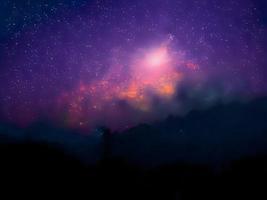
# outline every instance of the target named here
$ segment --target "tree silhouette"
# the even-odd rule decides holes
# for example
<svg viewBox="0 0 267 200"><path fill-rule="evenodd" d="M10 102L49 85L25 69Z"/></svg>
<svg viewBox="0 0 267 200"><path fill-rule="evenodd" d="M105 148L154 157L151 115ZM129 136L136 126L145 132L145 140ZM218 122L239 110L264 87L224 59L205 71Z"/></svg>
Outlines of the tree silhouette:
<svg viewBox="0 0 267 200"><path fill-rule="evenodd" d="M109 160L111 156L111 142L112 134L110 129L106 127L100 127L99 129L102 135L102 156L101 158L102 162L105 162Z"/></svg>

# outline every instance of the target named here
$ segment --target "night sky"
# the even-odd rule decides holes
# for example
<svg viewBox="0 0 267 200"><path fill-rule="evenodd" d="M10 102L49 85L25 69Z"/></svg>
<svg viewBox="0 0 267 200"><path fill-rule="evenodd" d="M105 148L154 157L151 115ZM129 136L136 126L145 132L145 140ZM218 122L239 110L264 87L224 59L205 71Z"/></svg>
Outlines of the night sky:
<svg viewBox="0 0 267 200"><path fill-rule="evenodd" d="M261 97L267 95L267 17L266 13L267 2L263 0L163 0L60 0L1 0L0 8L0 120L17 124L21 126L27 126L39 120L45 119L62 127L84 129L90 129L100 125L105 125L115 130L127 128L141 123L164 119L170 114L183 115L192 109L208 107L217 103Z"/></svg>

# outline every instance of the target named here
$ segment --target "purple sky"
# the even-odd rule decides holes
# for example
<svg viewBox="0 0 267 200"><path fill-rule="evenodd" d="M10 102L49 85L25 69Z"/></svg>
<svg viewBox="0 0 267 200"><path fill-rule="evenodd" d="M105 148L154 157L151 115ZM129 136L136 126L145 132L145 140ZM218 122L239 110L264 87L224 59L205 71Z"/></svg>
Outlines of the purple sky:
<svg viewBox="0 0 267 200"><path fill-rule="evenodd" d="M47 4L43 2L26 4L21 1L8 1L5 6L11 9L3 18L0 24L7 33L1 36L0 59L0 119L24 125L28 125L41 118L45 118L66 127L93 127L99 125L104 125L117 129L128 127L143 122L161 119L171 114L181 114L193 108L212 105L218 101L226 101L266 95L267 49L267 25L264 21L258 1L246 0L230 0L226 1L216 0L185 0L99 1L75 1L75 6L66 1L57 1ZM146 67L154 64L160 62L160 76L157 72L146 71ZM160 90L167 86L168 98ZM104 80L108 86L100 86ZM90 94L92 87L97 90ZM160 60L154 58L163 56ZM176 73L182 76L177 78ZM161 77L163 84L159 83Z"/></svg>

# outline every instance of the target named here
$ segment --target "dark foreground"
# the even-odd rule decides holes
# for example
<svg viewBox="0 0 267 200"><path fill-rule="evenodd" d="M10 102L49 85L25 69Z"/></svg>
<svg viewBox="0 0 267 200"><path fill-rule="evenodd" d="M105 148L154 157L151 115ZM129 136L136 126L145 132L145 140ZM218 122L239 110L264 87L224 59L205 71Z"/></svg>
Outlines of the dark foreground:
<svg viewBox="0 0 267 200"><path fill-rule="evenodd" d="M57 149L44 144L23 143L25 144L1 144L0 157L1 196L7 194L9 198L14 195L18 195L19 198L26 197L33 197L36 199L43 197L51 198L58 197L62 199L69 197L75 199L81 198L86 199L162 199L166 200L171 199L241 199L245 198L256 199L267 199L266 183L267 177L267 156L249 157L234 161L229 165L219 171L215 171L207 166L192 165L184 163L177 163L169 165L164 165L153 168L146 169L132 165L120 159L112 158L100 161L94 165L86 165Z"/></svg>

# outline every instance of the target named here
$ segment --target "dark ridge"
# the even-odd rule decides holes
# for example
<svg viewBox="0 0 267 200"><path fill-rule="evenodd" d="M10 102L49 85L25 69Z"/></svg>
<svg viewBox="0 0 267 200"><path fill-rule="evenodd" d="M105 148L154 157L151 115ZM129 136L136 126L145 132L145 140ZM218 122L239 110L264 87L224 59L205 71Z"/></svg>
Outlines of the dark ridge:
<svg viewBox="0 0 267 200"><path fill-rule="evenodd" d="M0 145L0 150L1 168L0 166L1 186L1 195L8 194L10 197L18 193L21 197L49 197L58 195L62 198L70 198L70 197L90 199L180 199L194 199L198 198L209 199L241 199L247 197L255 199L262 199L266 198L265 185L260 181L265 181L267 177L267 156L249 157L234 161L226 168L222 171L218 172L214 172L209 166L178 162L170 164L162 165L152 169L146 169L133 165L122 159L110 158L106 160L102 160L94 165L86 165L61 151L46 144L39 144L25 143L23 144Z"/></svg>
<svg viewBox="0 0 267 200"><path fill-rule="evenodd" d="M263 182L267 177L267 99L263 98L245 103L239 103L221 104L206 110L193 111L184 117L170 116L163 121L152 124L142 124L120 133L113 133L107 128L103 127L89 136L81 136L67 130L43 124L37 124L25 129L19 129L14 126L1 124L0 129L0 170L1 194L8 193L9 197L13 194L28 195L36 197L47 194L51 196L58 194L62 198L70 198L72 194L76 199L80 196L87 199L174 199L242 199L248 197L252 199L263 199L267 198Z"/></svg>

